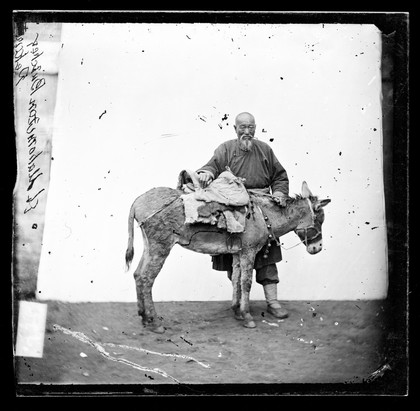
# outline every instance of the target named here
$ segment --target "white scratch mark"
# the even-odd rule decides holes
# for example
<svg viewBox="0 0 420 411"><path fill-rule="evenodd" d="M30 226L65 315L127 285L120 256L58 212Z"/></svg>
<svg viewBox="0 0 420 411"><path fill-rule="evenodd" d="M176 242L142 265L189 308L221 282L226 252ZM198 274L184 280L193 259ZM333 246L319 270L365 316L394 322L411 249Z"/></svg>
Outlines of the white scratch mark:
<svg viewBox="0 0 420 411"><path fill-rule="evenodd" d="M65 221L64 225L69 231L68 235L64 237L66 238L65 239L69 238L72 234L72 230L71 227L68 226L66 222Z"/></svg>
<svg viewBox="0 0 420 411"><path fill-rule="evenodd" d="M296 338L297 341L302 342L306 344L313 344L313 340L308 341L302 338Z"/></svg>
<svg viewBox="0 0 420 411"><path fill-rule="evenodd" d="M171 357L181 358L189 361L193 361L197 363L205 368L210 368L210 365L197 360L195 358L188 356L179 354L165 353L157 352L137 347L133 347L125 345L110 343L103 343L104 346L107 346L115 348L121 348L125 349L138 351L156 355Z"/></svg>
<svg viewBox="0 0 420 411"><path fill-rule="evenodd" d="M275 323L272 323L265 320L262 320L262 322L267 324L271 326L279 327L279 324Z"/></svg>
<svg viewBox="0 0 420 411"><path fill-rule="evenodd" d="M65 334L73 336L76 339L93 347L104 357L112 361L122 363L131 367L138 370L158 374L166 378L169 378L178 383L180 383L178 380L168 374L164 371L157 368L151 369L122 358L116 358L110 355L100 344L93 341L88 337L84 334L80 332L76 332L72 331L60 326L61 325L54 324L53 327L55 329L61 331Z"/></svg>
<svg viewBox="0 0 420 411"><path fill-rule="evenodd" d="M367 379L368 381L372 381L378 378L383 376L386 370L391 370L391 368L389 364L385 364L372 373L370 375Z"/></svg>
<svg viewBox="0 0 420 411"><path fill-rule="evenodd" d="M374 75L370 81L369 80L368 86L370 86L376 78L376 74L375 77Z"/></svg>
<svg viewBox="0 0 420 411"><path fill-rule="evenodd" d="M160 137L163 138L167 138L174 137L178 136L178 134L172 133L163 133L165 134L161 134Z"/></svg>

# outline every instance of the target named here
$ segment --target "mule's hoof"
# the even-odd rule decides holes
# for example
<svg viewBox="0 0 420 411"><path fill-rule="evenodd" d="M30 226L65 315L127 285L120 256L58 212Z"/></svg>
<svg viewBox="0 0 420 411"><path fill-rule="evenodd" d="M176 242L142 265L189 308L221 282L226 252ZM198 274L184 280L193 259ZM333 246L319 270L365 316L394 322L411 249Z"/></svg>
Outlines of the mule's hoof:
<svg viewBox="0 0 420 411"><path fill-rule="evenodd" d="M162 327L164 326L160 324L156 324L152 322L148 323L143 322L143 326L144 330L149 331L151 331L155 333L161 334L165 332L165 327Z"/></svg>
<svg viewBox="0 0 420 411"><path fill-rule="evenodd" d="M234 317L236 320L240 320L240 321L244 320L244 317L240 314L236 314L235 312Z"/></svg>
<svg viewBox="0 0 420 411"><path fill-rule="evenodd" d="M155 333L161 334L165 332L165 328L161 325L155 327L151 327L151 331Z"/></svg>
<svg viewBox="0 0 420 411"><path fill-rule="evenodd" d="M252 321L245 321L243 324L244 327L249 328L256 328L256 324L255 322L251 320Z"/></svg>

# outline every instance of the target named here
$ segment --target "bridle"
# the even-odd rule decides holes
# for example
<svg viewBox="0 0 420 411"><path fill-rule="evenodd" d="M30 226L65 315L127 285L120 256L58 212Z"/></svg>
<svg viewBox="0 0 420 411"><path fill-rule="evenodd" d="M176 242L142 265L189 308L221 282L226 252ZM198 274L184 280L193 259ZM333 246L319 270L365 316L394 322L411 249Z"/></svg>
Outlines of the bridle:
<svg viewBox="0 0 420 411"><path fill-rule="evenodd" d="M298 232L304 231L305 233L305 239L300 242L303 242L306 246L308 245L308 241L311 241L321 235L321 231L319 231L314 227L316 226L311 225L311 226L299 229L295 229L296 234L298 234ZM308 230L311 230L309 229L313 229L316 233L312 236L308 238Z"/></svg>
<svg viewBox="0 0 420 411"><path fill-rule="evenodd" d="M302 228L297 227L294 231L298 236L300 232L304 232L304 240L302 240L296 244L288 248L281 246L284 250L288 250L293 248L303 243L307 246L308 246L308 242L313 240L318 237L322 235L322 231L317 229L315 226L315 221L316 217L312 207L312 204L309 198L307 198L308 204L309 204L309 208L311 212L312 224L306 227L302 227ZM310 230L314 230L316 233L308 238L308 231Z"/></svg>
<svg viewBox="0 0 420 411"><path fill-rule="evenodd" d="M263 217L266 223L269 234L268 239L268 246L271 241L275 241L281 248L285 250L289 250L303 243L308 247L308 242L316 238L322 234L322 231L317 229L315 226L315 221L316 217L313 209L312 204L309 198L305 200L307 200L311 214L312 224L306 227L299 228L298 226L294 231L298 236L300 231L304 231L305 235L305 239L292 246L287 248L281 245L281 244L275 236L268 218L265 214L260 206L258 204L257 206ZM308 238L308 230L314 230L315 234ZM269 197L273 197L271 195L263 193L257 193L260 195L264 195ZM267 247L265 253L267 256L269 247ZM253 209L253 206L250 207Z"/></svg>

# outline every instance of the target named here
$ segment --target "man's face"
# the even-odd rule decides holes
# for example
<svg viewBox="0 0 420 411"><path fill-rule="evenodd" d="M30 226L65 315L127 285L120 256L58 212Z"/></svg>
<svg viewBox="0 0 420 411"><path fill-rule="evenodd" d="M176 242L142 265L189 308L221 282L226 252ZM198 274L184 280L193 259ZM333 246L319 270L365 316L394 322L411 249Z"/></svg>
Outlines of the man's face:
<svg viewBox="0 0 420 411"><path fill-rule="evenodd" d="M250 116L244 116L236 119L235 129L242 148L247 151L251 149L256 128L256 126L254 118Z"/></svg>

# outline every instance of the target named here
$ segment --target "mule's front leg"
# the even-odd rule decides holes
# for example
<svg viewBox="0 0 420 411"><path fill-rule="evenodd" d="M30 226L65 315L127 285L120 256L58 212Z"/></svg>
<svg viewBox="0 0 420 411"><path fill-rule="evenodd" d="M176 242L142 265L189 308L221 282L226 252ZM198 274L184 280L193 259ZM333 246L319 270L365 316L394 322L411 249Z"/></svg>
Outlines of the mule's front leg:
<svg viewBox="0 0 420 411"><path fill-rule="evenodd" d="M243 317L240 311L241 286L240 281L241 277L239 254L233 254L232 272L232 276L231 278L233 290L232 301L232 310L234 311L234 315L237 320L243 320Z"/></svg>
<svg viewBox="0 0 420 411"><path fill-rule="evenodd" d="M252 274L254 265L255 255L255 250L248 250L242 252L240 256L240 266L241 276L240 281L241 287L240 310L241 314L244 319L243 325L248 328L255 328L256 324L253 320L253 318L250 313L249 301L249 297L252 283Z"/></svg>

